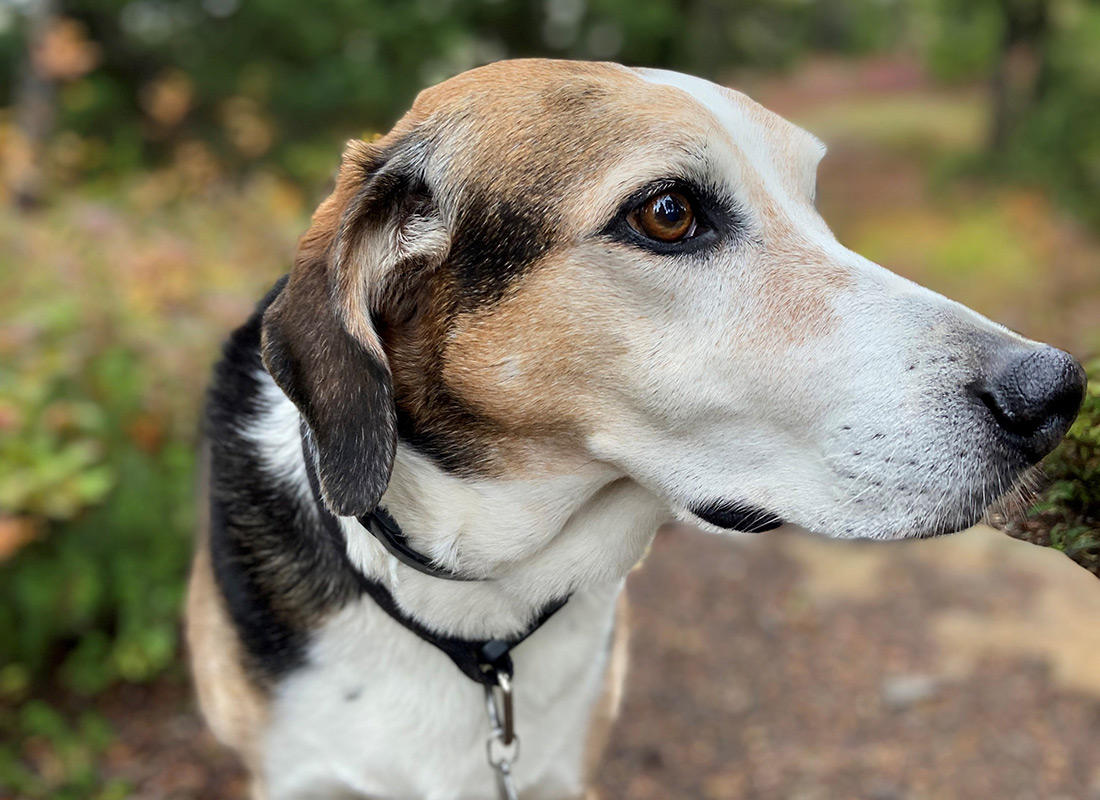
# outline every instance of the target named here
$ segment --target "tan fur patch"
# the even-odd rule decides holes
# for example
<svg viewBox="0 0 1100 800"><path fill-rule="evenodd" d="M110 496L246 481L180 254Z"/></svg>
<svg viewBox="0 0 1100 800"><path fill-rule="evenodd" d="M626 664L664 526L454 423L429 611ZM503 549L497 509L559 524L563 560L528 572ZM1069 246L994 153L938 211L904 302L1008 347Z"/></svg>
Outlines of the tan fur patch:
<svg viewBox="0 0 1100 800"><path fill-rule="evenodd" d="M214 580L206 539L203 535L192 567L186 610L186 638L191 657L192 674L203 716L218 739L238 752L253 777L253 796L260 799L263 795L260 745L267 722L267 700L247 676L242 663L241 646L232 623L229 618Z"/></svg>
<svg viewBox="0 0 1100 800"><path fill-rule="evenodd" d="M461 276L445 263L438 274L426 276L416 285L418 313L408 318L389 313L382 335L394 375L395 396L402 412L420 428L444 433L451 442L477 442L479 468L512 475L524 472L533 439L541 451L566 448L584 432L585 416L597 413L586 388L605 363L624 356L625 348L614 343L614 313L566 262L575 243L597 232L615 210L632 183L597 192L611 166L625 159L659 164L698 145L713 123L679 90L651 85L619 65L529 60L497 63L466 73L420 94L412 110L378 146L385 148L411 136L431 143L427 169L440 209L456 228L475 229L483 221L475 215L499 213L494 203L514 203L539 222L511 222L508 236L536 238L545 250L498 303L473 307L459 300ZM586 322L603 318L598 330ZM424 379L438 374L439 386Z"/></svg>
<svg viewBox="0 0 1100 800"><path fill-rule="evenodd" d="M190 574L185 613L185 636L192 676L203 717L218 739L235 750L245 763L251 775L253 800L263 800L265 793L263 783L259 748L267 720L267 699L247 675L243 665L241 644L215 581L209 550L209 500L208 496L210 452L205 446L200 455L200 468L198 505L200 522L196 537L196 551Z"/></svg>
<svg viewBox="0 0 1100 800"><path fill-rule="evenodd" d="M619 159L649 152L654 159L700 140L713 124L695 103L675 88L651 85L630 70L615 64L550 61L534 59L495 63L463 74L421 93L409 116L423 120L423 131L437 143L437 156L446 162L445 195L462 198L474 187L537 206L551 202L558 222L573 236L591 233L591 226L616 198L603 198L605 209L585 209L582 188L599 179Z"/></svg>
<svg viewBox="0 0 1100 800"><path fill-rule="evenodd" d="M753 340L761 346L774 350L776 345L803 345L826 336L835 328L839 321L831 303L833 296L850 286L852 279L850 272L836 264L819 252L794 240L781 238L760 259L765 260L766 280L762 306L765 316Z"/></svg>
<svg viewBox="0 0 1100 800"><path fill-rule="evenodd" d="M500 62L467 72L422 92L407 115L379 142L350 144L336 189L315 215L313 227L303 240L297 264L307 264L327 242L337 241L340 216L373 163L414 142L441 215L455 241L436 273L417 277L378 275L375 263L337 277L343 323L362 344L374 349L371 310L382 312L381 349L389 355L396 402L403 420L443 452L483 474L523 474L535 440L539 449L574 450L602 414L614 413L615 385L628 365L632 331L653 321L632 318L615 304L615 285L594 285L575 248L597 232L641 181L668 176L699 159L733 159L737 166L737 190L753 219L757 298L744 298L761 308L754 330L732 335L741 345L756 337L770 350L826 335L835 324L829 299L848 284L847 273L812 248L791 210L808 209L816 147L809 135L735 91L727 95L752 124L764 130L774 163L757 164L711 111L683 89L650 81L620 65L531 59ZM522 265L503 257L496 276L464 274L483 251L457 253L484 224L494 237L482 247L489 263L512 238L529 240ZM641 252L636 255L662 269L661 257ZM398 308L379 308L379 292L388 292L385 303ZM490 280L486 287L467 285L476 280ZM517 208L515 220L501 215Z"/></svg>
<svg viewBox="0 0 1100 800"><path fill-rule="evenodd" d="M540 432L581 436L589 432L592 415L614 413L613 409L599 408L596 399L616 381L628 352L630 331L635 323L606 301L605 292L614 288L597 286L584 266L561 256L548 258L526 279L518 292L490 311L465 315L456 320L444 367L444 379L483 414L495 419L503 429L519 434Z"/></svg>

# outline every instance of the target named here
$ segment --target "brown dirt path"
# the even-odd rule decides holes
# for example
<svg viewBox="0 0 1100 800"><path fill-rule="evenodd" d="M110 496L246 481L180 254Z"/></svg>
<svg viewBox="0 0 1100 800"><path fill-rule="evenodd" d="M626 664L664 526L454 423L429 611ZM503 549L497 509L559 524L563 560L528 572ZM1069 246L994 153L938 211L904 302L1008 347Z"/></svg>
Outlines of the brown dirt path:
<svg viewBox="0 0 1100 800"><path fill-rule="evenodd" d="M987 529L931 542L896 544L836 543L782 534L732 542L683 529L663 533L645 565L629 582L634 615L633 660L626 703L600 782L607 798L738 798L744 800L936 800L988 798L1028 800L1100 799L1100 794L1100 582L1055 551L1044 551Z"/></svg>

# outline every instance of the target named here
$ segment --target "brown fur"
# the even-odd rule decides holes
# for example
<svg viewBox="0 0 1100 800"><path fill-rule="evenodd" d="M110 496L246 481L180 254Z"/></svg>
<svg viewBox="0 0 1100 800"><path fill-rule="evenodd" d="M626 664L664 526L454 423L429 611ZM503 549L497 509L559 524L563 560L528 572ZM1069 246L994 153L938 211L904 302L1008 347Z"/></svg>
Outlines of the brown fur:
<svg viewBox="0 0 1100 800"><path fill-rule="evenodd" d="M195 687L203 716L218 739L238 752L253 777L253 799L263 799L260 745L267 718L267 699L247 674L242 649L234 626L227 613L213 575L206 530L200 530L189 582L185 619L185 633ZM207 520L205 497L200 500L200 519Z"/></svg>
<svg viewBox="0 0 1100 800"><path fill-rule="evenodd" d="M608 332L622 332L630 321L605 319L610 307L599 307L599 289L578 285L592 277L575 268L573 248L604 225L620 193L638 180L639 165L650 164L655 176L673 155L699 152L708 139L718 135L739 164L752 212L762 227L761 252L766 253L768 284L763 307L772 319L765 329L783 334L774 343L799 344L830 330L827 294L844 288L846 275L806 247L769 187L719 122L693 98L677 88L650 83L632 71L613 64L522 60L496 63L463 74L421 93L407 115L378 143L350 143L334 193L320 206L302 243L287 297L324 269L328 277L302 293L298 311L273 309L273 314L302 314L295 329L315 328L318 293L328 286L338 287L339 318L352 337L390 363L400 435L427 450L455 472L480 475L529 474L551 465L531 462L531 454L553 448L555 468L591 426L586 416L606 405L585 379L620 352ZM414 141L431 143L423 168L454 244L437 266L414 275L382 272L371 262L331 275L332 248L354 261L352 235L340 227L357 192L373 170ZM730 93L747 116L775 133L777 165L788 192L802 193L809 158L803 132L739 94ZM498 238L531 237L522 264L497 252ZM512 221L503 216L511 202L521 202L524 216ZM485 279L466 274L472 262L492 275ZM598 329L585 330L584 319L602 319ZM377 333L365 312L370 309L382 325ZM342 392L340 377L322 384Z"/></svg>
<svg viewBox="0 0 1100 800"><path fill-rule="evenodd" d="M435 186L443 212L453 217L455 245L477 238L477 229L492 226L498 200L521 200L531 219L541 220L537 260L511 281L501 298L464 295L455 255L410 291L421 295L415 314L385 314L383 337L393 365L395 398L408 435L412 429L445 442L442 448L482 474L523 474L548 467L544 460L531 464L530 453L556 449L555 467L568 457L569 443L588 431L581 411L597 407L577 393L598 365L583 357L618 351L600 342L602 333L569 323L602 315L599 307L579 310L560 304L562 297L599 305L590 287L570 291L569 251L579 240L596 232L615 208L615 192L592 192L592 187L616 160L646 158L658 163L667 152L683 150L706 135L708 123L697 114L697 105L676 89L651 85L629 70L610 64L575 64L534 60L498 63L467 73L421 93L408 116L380 144L385 146L410 135L427 138L448 167ZM510 352L522 367L514 379L500 380L510 368L498 355Z"/></svg>

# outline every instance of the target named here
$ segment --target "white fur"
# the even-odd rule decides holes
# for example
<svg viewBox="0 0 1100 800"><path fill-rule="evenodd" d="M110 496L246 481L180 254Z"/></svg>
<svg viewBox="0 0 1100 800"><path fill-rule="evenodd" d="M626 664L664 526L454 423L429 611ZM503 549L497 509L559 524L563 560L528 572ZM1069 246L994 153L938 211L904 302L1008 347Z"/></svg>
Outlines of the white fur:
<svg viewBox="0 0 1100 800"><path fill-rule="evenodd" d="M241 429L241 434L253 443L264 467L287 488L308 504L312 504L312 494L308 481L305 463L301 456L302 448L299 412L264 369L257 373L260 390L258 402L264 410L251 424Z"/></svg>
<svg viewBox="0 0 1100 800"><path fill-rule="evenodd" d="M279 686L266 743L269 790L272 798L313 796L322 786L374 797L450 800L494 797L493 774L486 761L486 742L489 732L482 689L463 676L445 655L413 636L367 598L340 612L325 628L310 652L311 668L299 671ZM515 768L517 783L533 798L577 797L582 793L582 759L589 716L601 689L618 583L586 589L514 653L516 709L522 752Z"/></svg>
<svg viewBox="0 0 1100 800"><path fill-rule="evenodd" d="M660 170L685 173L719 185L737 199L744 213L745 240L722 245L706 262L641 259L586 258L596 276L606 273L635 290L624 318L643 317L650 323L631 331L622 381L637 405L606 417L589 439L589 451L671 501L682 518L693 519L684 508L711 499L736 499L770 511L787 521L835 537L901 538L960 521L956 529L973 523L972 512L1009 488L998 452L990 448L992 419L968 397L965 387L979 371L984 344L1014 342L1036 345L954 302L883 269L839 244L813 208L814 170L823 150L819 141L737 93L694 77L656 70L638 70L646 80L682 89L705 108L704 115L724 133L708 137L701 165L697 154ZM770 285L777 264L802 269L809 283L827 271L844 276L846 287L816 294L795 282L779 292ZM804 328L794 342L770 328L779 320L800 327L795 293L807 293L833 322L819 330ZM753 198L763 195L778 213L782 227L758 214Z"/></svg>

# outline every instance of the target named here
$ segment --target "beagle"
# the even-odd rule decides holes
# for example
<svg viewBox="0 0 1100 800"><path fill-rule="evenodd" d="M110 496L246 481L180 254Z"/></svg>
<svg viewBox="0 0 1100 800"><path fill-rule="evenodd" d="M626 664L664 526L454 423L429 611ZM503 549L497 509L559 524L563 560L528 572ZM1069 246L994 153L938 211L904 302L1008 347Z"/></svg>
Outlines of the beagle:
<svg viewBox="0 0 1100 800"><path fill-rule="evenodd" d="M1024 338L841 247L814 209L815 171L825 149L817 139L734 91L679 73L602 64L518 59L474 69L421 93L408 113L380 141L348 143L333 193L318 207L291 269L229 340L213 377L205 414L206 510L190 586L187 632L200 705L214 734L240 754L251 773L255 798L526 798L582 798L620 700L625 658L624 577L645 553L660 523L672 516L715 532L762 532L788 522L827 536L890 539L934 536L970 526L1066 433L1084 394L1084 373L1072 356Z"/></svg>

